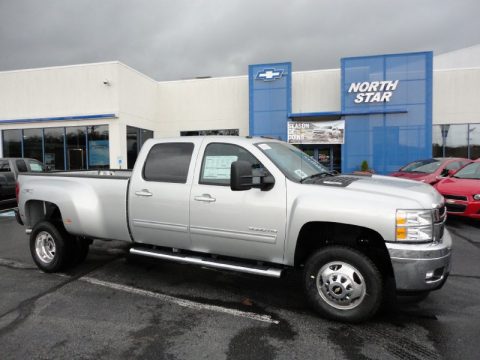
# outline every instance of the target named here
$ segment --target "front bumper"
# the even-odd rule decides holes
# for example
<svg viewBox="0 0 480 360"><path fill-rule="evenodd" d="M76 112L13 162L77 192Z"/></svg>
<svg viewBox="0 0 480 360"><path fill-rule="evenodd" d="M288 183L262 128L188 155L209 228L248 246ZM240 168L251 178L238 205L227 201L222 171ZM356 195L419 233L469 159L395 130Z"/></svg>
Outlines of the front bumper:
<svg viewBox="0 0 480 360"><path fill-rule="evenodd" d="M443 236L439 242L424 244L386 243L391 258L396 284L396 288L398 292L422 292L435 290L441 288L447 278L450 271L452 248L452 241L450 233L445 228Z"/></svg>

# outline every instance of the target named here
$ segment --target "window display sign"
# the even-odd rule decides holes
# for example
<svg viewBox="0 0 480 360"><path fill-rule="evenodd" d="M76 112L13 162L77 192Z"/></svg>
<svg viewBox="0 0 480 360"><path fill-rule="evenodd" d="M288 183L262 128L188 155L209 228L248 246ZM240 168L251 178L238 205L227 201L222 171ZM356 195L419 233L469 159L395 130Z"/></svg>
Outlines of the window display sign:
<svg viewBox="0 0 480 360"><path fill-rule="evenodd" d="M203 179L212 179L223 180L230 179L231 163L238 160L238 156L207 156L205 159L204 170L203 175Z"/></svg>
<svg viewBox="0 0 480 360"><path fill-rule="evenodd" d="M89 141L89 166L102 166L109 165L109 140L96 140L94 141Z"/></svg>
<svg viewBox="0 0 480 360"><path fill-rule="evenodd" d="M339 121L317 122L300 122L292 121L288 122L288 142L294 144L344 144L345 120L337 120Z"/></svg>

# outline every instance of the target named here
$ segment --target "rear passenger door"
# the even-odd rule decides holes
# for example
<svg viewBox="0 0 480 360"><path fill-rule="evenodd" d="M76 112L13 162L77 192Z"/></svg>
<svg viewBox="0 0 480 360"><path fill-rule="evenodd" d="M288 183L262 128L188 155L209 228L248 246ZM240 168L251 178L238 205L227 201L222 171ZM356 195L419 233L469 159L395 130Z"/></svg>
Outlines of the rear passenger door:
<svg viewBox="0 0 480 360"><path fill-rule="evenodd" d="M146 156L138 158L133 171L129 192L129 220L132 234L135 242L144 243L161 246L186 249L190 247L189 226L189 199L196 156L201 139L187 139L185 141L165 142L154 144L150 147Z"/></svg>

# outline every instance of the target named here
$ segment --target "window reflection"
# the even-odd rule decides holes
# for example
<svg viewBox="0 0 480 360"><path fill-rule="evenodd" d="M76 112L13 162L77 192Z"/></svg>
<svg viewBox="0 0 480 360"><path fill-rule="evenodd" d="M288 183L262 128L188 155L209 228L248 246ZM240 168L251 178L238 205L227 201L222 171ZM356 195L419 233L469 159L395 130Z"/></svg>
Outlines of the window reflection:
<svg viewBox="0 0 480 360"><path fill-rule="evenodd" d="M3 157L22 157L22 130L2 130L3 138Z"/></svg>
<svg viewBox="0 0 480 360"><path fill-rule="evenodd" d="M64 129L65 128L45 128L44 131L44 141L45 145L44 164L51 170L65 170Z"/></svg>

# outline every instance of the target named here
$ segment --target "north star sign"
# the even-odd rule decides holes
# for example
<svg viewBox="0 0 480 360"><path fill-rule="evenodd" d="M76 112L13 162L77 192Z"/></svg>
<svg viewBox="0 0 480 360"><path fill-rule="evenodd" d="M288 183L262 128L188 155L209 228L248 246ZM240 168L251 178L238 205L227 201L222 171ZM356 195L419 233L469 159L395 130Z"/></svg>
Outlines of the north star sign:
<svg viewBox="0 0 480 360"><path fill-rule="evenodd" d="M281 78L283 74L284 70L282 69L277 69L279 70L273 69L264 69L264 70L258 73L257 72L256 80L271 81Z"/></svg>
<svg viewBox="0 0 480 360"><path fill-rule="evenodd" d="M389 102L394 92L397 88L399 80L392 81L388 80L386 81L381 81L363 82L351 83L349 88L348 93L356 93L356 98L355 96L354 102L358 104L363 103Z"/></svg>

